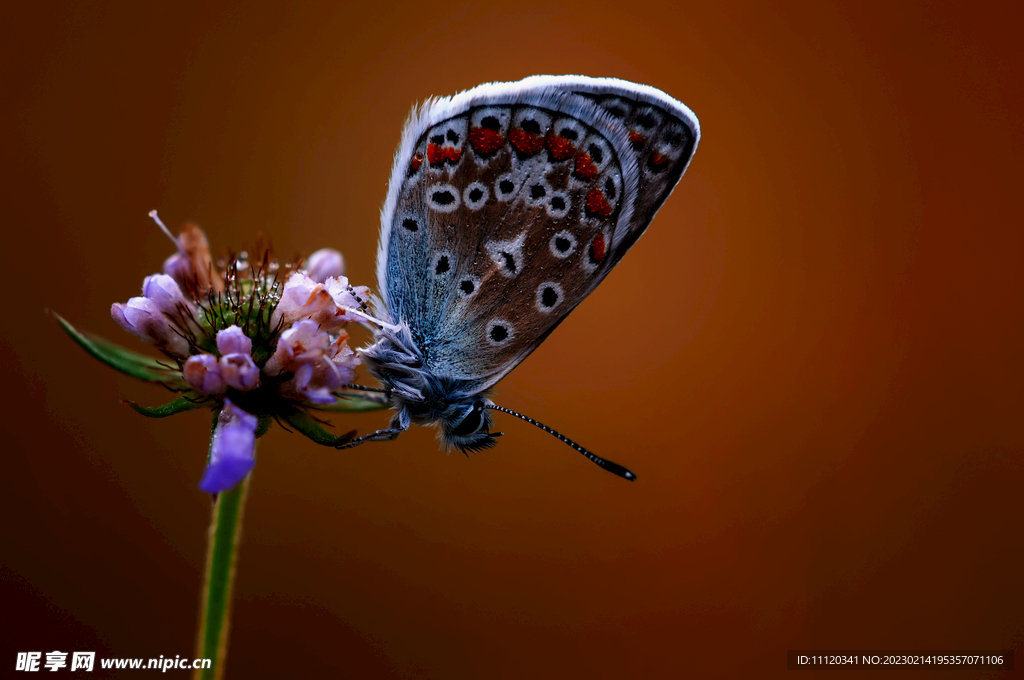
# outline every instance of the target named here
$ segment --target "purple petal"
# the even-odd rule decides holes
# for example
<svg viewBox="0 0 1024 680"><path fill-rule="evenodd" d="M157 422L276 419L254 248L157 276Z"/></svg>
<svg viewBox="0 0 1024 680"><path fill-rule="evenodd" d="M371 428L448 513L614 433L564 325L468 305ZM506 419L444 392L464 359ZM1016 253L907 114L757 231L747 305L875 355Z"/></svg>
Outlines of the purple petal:
<svg viewBox="0 0 1024 680"><path fill-rule="evenodd" d="M229 400L225 400L225 404L219 416L211 447L210 460L199 486L206 493L218 493L231 489L245 478L254 466L255 432L258 421L256 417L238 408Z"/></svg>

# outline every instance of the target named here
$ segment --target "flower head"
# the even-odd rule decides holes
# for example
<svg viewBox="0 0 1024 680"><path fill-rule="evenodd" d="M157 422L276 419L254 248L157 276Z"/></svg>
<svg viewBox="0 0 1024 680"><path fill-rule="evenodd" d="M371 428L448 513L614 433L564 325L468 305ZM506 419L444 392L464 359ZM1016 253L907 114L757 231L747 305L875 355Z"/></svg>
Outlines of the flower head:
<svg viewBox="0 0 1024 680"><path fill-rule="evenodd" d="M155 360L81 334L57 317L66 330L89 352L115 368L145 380L161 382L182 394L179 399L157 408L132 407L143 414L158 417L206 406L218 413L208 466L200 487L213 494L235 486L253 468L255 439L277 418L322 444L339 445L349 440L347 436L334 436L322 428L310 410L370 410L387 407L383 399L346 391L359 362L349 344L345 324L359 320L370 294L367 287L350 285L344 274L344 260L338 250L320 249L306 261L307 267L277 264L269 250L258 244L251 259L245 251L215 262L204 233L195 224L186 224L176 238L150 213L175 243L177 252L164 262L163 272L144 278L141 296L113 305L110 313L119 326L166 354L165 360Z"/></svg>

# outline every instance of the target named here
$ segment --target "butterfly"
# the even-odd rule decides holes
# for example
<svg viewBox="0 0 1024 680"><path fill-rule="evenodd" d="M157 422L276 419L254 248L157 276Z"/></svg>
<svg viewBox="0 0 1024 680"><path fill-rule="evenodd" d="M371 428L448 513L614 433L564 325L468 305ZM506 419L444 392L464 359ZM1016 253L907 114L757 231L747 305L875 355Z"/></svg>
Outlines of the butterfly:
<svg viewBox="0 0 1024 680"><path fill-rule="evenodd" d="M605 469L633 481L637 475L622 466L602 458L531 418L497 405L488 398L494 385L527 357L608 274L643 233L686 170L700 139L699 121L686 106L653 87L615 79L574 76L533 76L517 82L484 84L448 98L430 99L410 114L397 151L385 203L377 259L378 297L373 302L374 341L360 352L370 374L379 380L395 414L388 428L351 440L341 448L395 438L412 425L439 424L442 445L468 453L492 447L501 433L492 431L491 410L507 413L542 428Z"/></svg>

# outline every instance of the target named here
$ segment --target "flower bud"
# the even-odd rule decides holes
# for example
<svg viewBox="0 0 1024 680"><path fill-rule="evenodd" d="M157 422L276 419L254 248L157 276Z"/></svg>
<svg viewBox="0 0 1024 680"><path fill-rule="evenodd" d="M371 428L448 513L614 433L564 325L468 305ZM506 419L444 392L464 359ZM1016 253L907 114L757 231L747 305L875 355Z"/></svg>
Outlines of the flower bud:
<svg viewBox="0 0 1024 680"><path fill-rule="evenodd" d="M192 290L195 286L195 275L191 264L187 257L180 253L176 253L165 259L162 270L164 274L171 276L182 290Z"/></svg>
<svg viewBox="0 0 1024 680"><path fill-rule="evenodd" d="M136 297L130 299L127 304L116 303L111 306L111 317L124 329L139 338L154 345L160 349L179 356L189 356L189 342L173 328L172 320L161 311L156 302L146 297Z"/></svg>
<svg viewBox="0 0 1024 680"><path fill-rule="evenodd" d="M252 342L237 325L233 325L225 329L218 331L216 338L217 347L220 354L225 355L237 353L249 355L252 351Z"/></svg>
<svg viewBox="0 0 1024 680"><path fill-rule="evenodd" d="M225 399L224 406L219 415L210 449L210 462L199 485L200 489L208 493L219 493L230 489L242 481L255 465L255 433L258 423L257 418L234 405L230 400Z"/></svg>
<svg viewBox="0 0 1024 680"><path fill-rule="evenodd" d="M194 303L184 296L176 281L171 276L164 274L157 274L145 278L142 291L143 296L153 301L162 312L176 319L182 317L186 320L194 319L196 311Z"/></svg>
<svg viewBox="0 0 1024 680"><path fill-rule="evenodd" d="M318 283L324 283L328 278L344 276L345 264L343 256L339 251L328 248L323 248L310 255L306 264L307 276Z"/></svg>
<svg viewBox="0 0 1024 680"><path fill-rule="evenodd" d="M249 354L234 353L222 356L219 361L219 369L225 383L232 388L242 391L249 391L259 386L260 370Z"/></svg>
<svg viewBox="0 0 1024 680"><path fill-rule="evenodd" d="M216 394L224 391L226 386L220 371L217 357L210 354L198 354L190 357L183 368L183 375L186 381L193 389L203 394Z"/></svg>

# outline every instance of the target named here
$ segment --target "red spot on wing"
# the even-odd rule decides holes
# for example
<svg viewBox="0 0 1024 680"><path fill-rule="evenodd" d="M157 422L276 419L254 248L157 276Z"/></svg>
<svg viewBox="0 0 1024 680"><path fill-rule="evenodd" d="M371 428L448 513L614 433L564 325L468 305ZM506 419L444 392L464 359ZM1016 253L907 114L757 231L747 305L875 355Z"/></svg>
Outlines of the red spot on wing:
<svg viewBox="0 0 1024 680"><path fill-rule="evenodd" d="M565 160L573 156L576 150L575 146L571 141L566 138L556 135L553 131L549 131L545 138L545 142L552 158L557 161Z"/></svg>
<svg viewBox="0 0 1024 680"><path fill-rule="evenodd" d="M417 171L421 166L424 158L422 152L416 152L412 158L410 162L410 168L412 172Z"/></svg>
<svg viewBox="0 0 1024 680"><path fill-rule="evenodd" d="M659 172L665 170L671 162L671 159L664 155L655 151L650 155L649 164L652 170Z"/></svg>
<svg viewBox="0 0 1024 680"><path fill-rule="evenodd" d="M598 168L594 165L590 156L587 153L583 152L576 156L575 165L575 173L582 178L592 180L596 178L598 174Z"/></svg>
<svg viewBox="0 0 1024 680"><path fill-rule="evenodd" d="M605 238L603 233L599 233L593 240L591 244L591 257L594 262L599 263L603 260L606 254L606 245Z"/></svg>
<svg viewBox="0 0 1024 680"><path fill-rule="evenodd" d="M469 141L473 149L479 154L485 155L494 153L504 145L505 139L499 132L488 128L480 127L473 127L469 133Z"/></svg>
<svg viewBox="0 0 1024 680"><path fill-rule="evenodd" d="M432 165L438 165L448 161L455 163L461 158L461 150L453 147L443 147L436 144L432 143L428 145L427 154L427 160Z"/></svg>
<svg viewBox="0 0 1024 680"><path fill-rule="evenodd" d="M538 135L532 133L520 128L512 128L509 132L509 140L519 153L528 156L536 155L544 146L544 139Z"/></svg>
<svg viewBox="0 0 1024 680"><path fill-rule="evenodd" d="M631 130L629 133L629 140L633 146L636 150L640 150L644 145L648 139L644 135L636 131Z"/></svg>
<svg viewBox="0 0 1024 680"><path fill-rule="evenodd" d="M613 207L609 204L600 188L594 186L588 193L585 200L585 207L588 214L593 215L597 215L603 218L608 216L613 212Z"/></svg>

